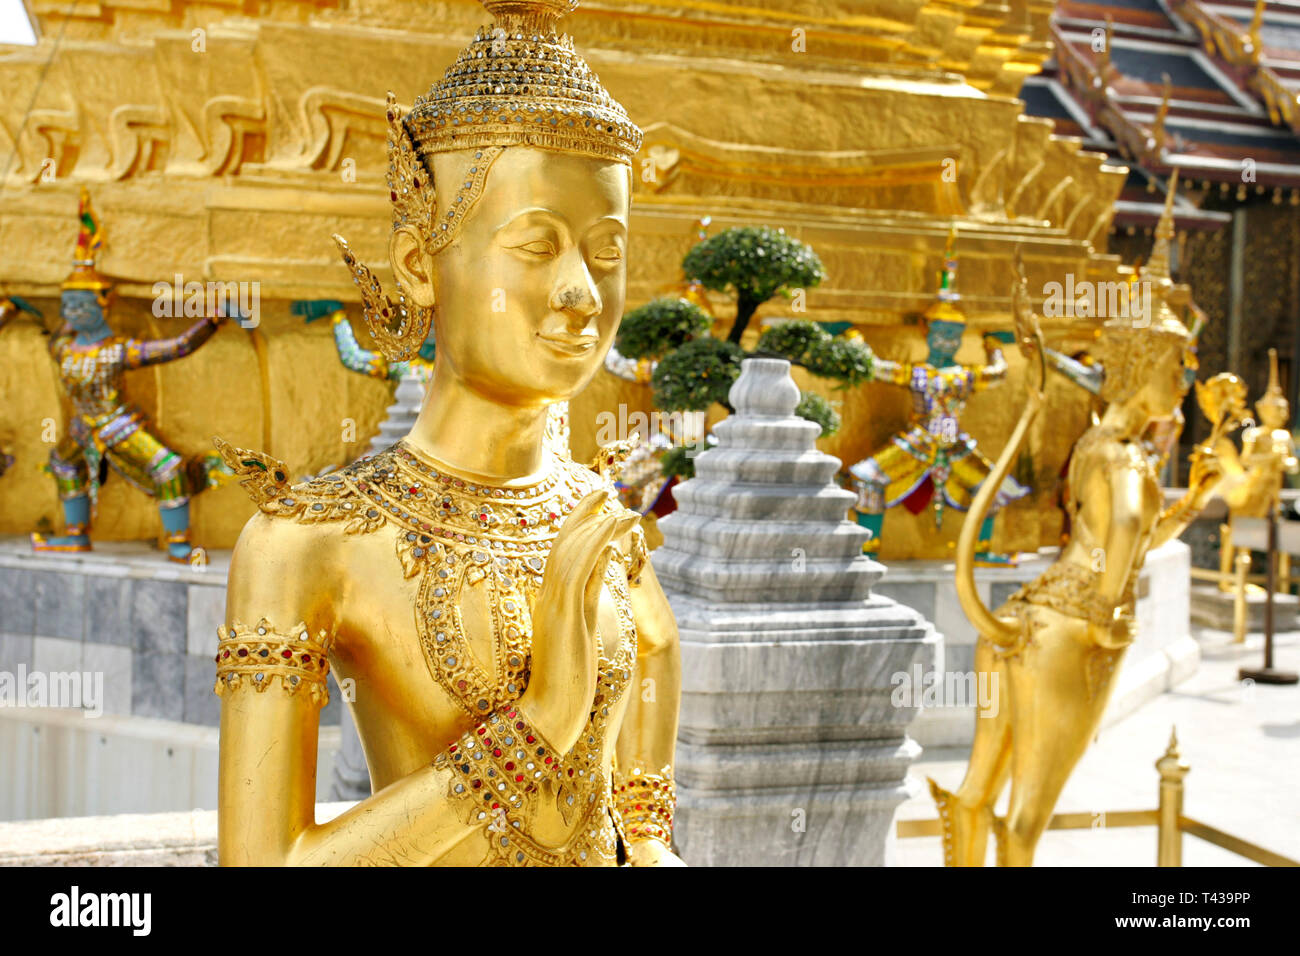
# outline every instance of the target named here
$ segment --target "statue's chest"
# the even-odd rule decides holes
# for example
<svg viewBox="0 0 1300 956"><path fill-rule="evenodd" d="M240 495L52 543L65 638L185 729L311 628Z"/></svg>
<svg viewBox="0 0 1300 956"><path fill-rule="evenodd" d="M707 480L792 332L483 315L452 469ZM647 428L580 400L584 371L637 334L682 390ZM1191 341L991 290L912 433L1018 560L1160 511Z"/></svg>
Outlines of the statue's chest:
<svg viewBox="0 0 1300 956"><path fill-rule="evenodd" d="M574 467L558 467L545 482L523 489L486 488L441 474L399 447L338 477L337 481L322 480L317 486L336 491L338 495L293 503L304 519L315 520L351 516L349 528L361 533L377 532L393 541L403 576L416 586L412 614L421 649L430 673L447 695L469 715L479 718L520 697L527 685L535 628L534 611L558 529L579 499L595 487L596 476ZM635 635L625 569L621 563L611 562L606 573L597 620L602 672L628 672L635 653ZM386 614L405 613L388 607Z"/></svg>
<svg viewBox="0 0 1300 956"><path fill-rule="evenodd" d="M537 553L495 554L472 546L440 548L421 573L414 609L416 628L430 673L452 699L471 715L481 717L518 698L527 686L535 629L535 611L547 562L544 550ZM613 679L615 671L628 671L635 653L635 633L626 577L620 564L611 562L606 573L597 614L597 639L600 644L602 674Z"/></svg>
<svg viewBox="0 0 1300 956"><path fill-rule="evenodd" d="M63 352L60 363L60 373L70 392L74 394L97 392L112 385L121 372L121 347L115 344L105 347L80 348L75 346L68 346Z"/></svg>
<svg viewBox="0 0 1300 956"><path fill-rule="evenodd" d="M962 409L971 389L970 375L962 368L935 369L927 366L916 366L913 370L910 386L918 413L927 416L938 414L958 414Z"/></svg>

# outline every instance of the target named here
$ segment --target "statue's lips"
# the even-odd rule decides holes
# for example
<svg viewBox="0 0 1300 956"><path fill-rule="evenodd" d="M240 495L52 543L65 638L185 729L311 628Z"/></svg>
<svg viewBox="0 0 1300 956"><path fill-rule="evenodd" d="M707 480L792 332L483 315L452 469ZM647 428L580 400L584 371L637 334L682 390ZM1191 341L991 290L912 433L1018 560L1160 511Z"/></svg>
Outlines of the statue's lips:
<svg viewBox="0 0 1300 956"><path fill-rule="evenodd" d="M538 336L555 350L567 355L579 356L589 353L597 344L599 340L597 336L578 336L563 334L537 332Z"/></svg>

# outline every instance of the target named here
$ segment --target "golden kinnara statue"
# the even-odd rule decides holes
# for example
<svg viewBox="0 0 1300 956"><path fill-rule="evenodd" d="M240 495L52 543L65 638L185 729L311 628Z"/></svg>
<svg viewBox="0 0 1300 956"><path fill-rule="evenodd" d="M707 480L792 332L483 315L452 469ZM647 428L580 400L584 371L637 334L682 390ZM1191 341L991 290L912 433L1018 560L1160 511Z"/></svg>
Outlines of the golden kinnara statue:
<svg viewBox="0 0 1300 956"><path fill-rule="evenodd" d="M339 239L362 294L371 329L390 362L410 359L434 327L438 349L424 407L410 435L386 452L305 484L289 486L282 465L262 455L219 445L261 507L239 538L232 560L226 626L220 630L216 690L222 697L218 850L223 864L457 864L546 865L679 864L670 848L680 665L676 626L647 557L637 517L613 498L614 453L581 467L548 438L548 408L575 396L600 368L623 311L632 160L642 136L555 27L577 0L483 0L497 23L479 32L439 83L404 116L390 96L390 186L395 220L389 251L400 294L395 304ZM356 686L351 705L376 792L339 818L318 825L314 811L318 719L330 668Z"/></svg>
<svg viewBox="0 0 1300 956"><path fill-rule="evenodd" d="M1241 454L1225 460L1225 468L1236 484L1226 496L1229 512L1229 522L1221 526L1221 588L1227 591L1232 587L1229 581L1238 549L1232 545L1232 525L1236 518L1268 518L1279 501L1285 474L1297 474L1300 468L1289 426L1290 415L1289 404L1279 384L1276 349L1270 349L1270 379L1266 392L1255 404L1260 423L1243 429Z"/></svg>
<svg viewBox="0 0 1300 956"><path fill-rule="evenodd" d="M966 778L954 794L929 781L941 816L946 865L982 866L990 828L997 829L999 865L1029 865L1063 787L1097 728L1127 648L1135 638L1135 586L1147 552L1178 536L1213 495L1223 479L1224 431L1235 425L1240 409L1224 407L1211 438L1193 453L1188 492L1180 501L1164 509L1158 475L1158 453L1145 438L1153 424L1174 418L1196 370L1195 338L1167 305L1172 286L1166 265L1171 223L1163 223L1148 270L1157 306L1150 322L1114 318L1103 325L1095 356L1102 371L1101 396L1107 405L1101 419L1078 440L1069 465L1067 506L1072 536L1055 562L1038 578L1017 591L997 613L989 611L978 597L973 572L976 529L1042 403L1047 361L1022 274L1014 296L1022 346L1038 362L1038 383L993 472L977 496L958 544L956 585L963 608L978 630L975 669L997 689L996 710L978 716ZM1211 391L1228 404L1241 401L1233 381L1210 381ZM1009 775L1012 786L1006 821L995 818L992 809Z"/></svg>

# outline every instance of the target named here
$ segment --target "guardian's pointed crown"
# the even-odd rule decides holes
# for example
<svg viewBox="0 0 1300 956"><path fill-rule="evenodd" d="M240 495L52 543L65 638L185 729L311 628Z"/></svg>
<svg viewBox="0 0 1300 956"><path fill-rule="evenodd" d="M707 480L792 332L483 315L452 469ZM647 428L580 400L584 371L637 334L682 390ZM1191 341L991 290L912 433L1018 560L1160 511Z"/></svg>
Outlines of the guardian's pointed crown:
<svg viewBox="0 0 1300 956"><path fill-rule="evenodd" d="M111 283L96 270L96 260L104 242L105 234L93 210L88 192L83 186L80 192L78 213L79 227L73 259L73 270L61 285L64 290L87 290L102 291L111 288Z"/></svg>

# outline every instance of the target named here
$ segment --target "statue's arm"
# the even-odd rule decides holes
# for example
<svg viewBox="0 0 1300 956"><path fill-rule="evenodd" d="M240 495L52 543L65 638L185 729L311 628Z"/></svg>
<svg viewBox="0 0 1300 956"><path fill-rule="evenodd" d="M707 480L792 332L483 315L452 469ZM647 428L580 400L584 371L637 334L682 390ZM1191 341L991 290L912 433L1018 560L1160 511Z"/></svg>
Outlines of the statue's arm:
<svg viewBox="0 0 1300 956"><path fill-rule="evenodd" d="M221 699L218 854L223 865L429 865L485 825L464 823L468 802L452 795L454 768L421 767L326 824L315 823L315 811L319 712L325 701L324 674L311 666L291 666L282 656L287 649L299 664L303 655L316 659L335 627L331 588L322 585L328 566L328 546L314 537L321 529L257 515L244 530L233 554L229 582L226 624L216 657ZM269 644L268 660L278 666L258 670L259 641Z"/></svg>
<svg viewBox="0 0 1300 956"><path fill-rule="evenodd" d="M1008 366L1002 348L1002 343L1000 339L991 334L985 336L983 342L986 354L987 364L976 368L973 375L973 385L976 390L984 389L1002 382L1006 377Z"/></svg>
<svg viewBox="0 0 1300 956"><path fill-rule="evenodd" d="M1201 445L1193 452L1187 492L1178 501L1162 511L1153 533L1151 548L1156 548L1179 536L1206 506L1215 494L1222 490L1230 502L1239 483L1244 477L1235 448L1229 439L1221 438L1213 449Z"/></svg>
<svg viewBox="0 0 1300 956"><path fill-rule="evenodd" d="M364 349L359 343L345 312L341 309L333 314L332 325L336 348L341 362L347 369L381 379L399 379L403 370L395 367L401 363L394 363L392 368L383 355L377 352Z"/></svg>
<svg viewBox="0 0 1300 956"><path fill-rule="evenodd" d="M1142 513L1145 490L1144 478L1127 450L1113 447L1095 455L1091 463L1083 463L1087 471L1080 497L1083 504L1081 518L1088 528L1099 529L1102 555L1091 554L1092 566L1100 572L1098 588L1108 601L1117 605L1124 597L1132 569L1138 560L1143 528Z"/></svg>
<svg viewBox="0 0 1300 956"><path fill-rule="evenodd" d="M136 368L169 362L190 355L210 339L224 321L221 317L210 316L204 318L180 335L171 338L151 340L127 339L125 352L127 368Z"/></svg>
<svg viewBox="0 0 1300 956"><path fill-rule="evenodd" d="M878 356L873 359L871 381L902 386L909 386L913 367L909 364L880 358Z"/></svg>
<svg viewBox="0 0 1300 956"><path fill-rule="evenodd" d="M681 691L681 665L678 632L672 611L645 552L643 531L635 529L629 567L630 599L637 632L637 659L629 704L616 745L615 797L632 863L662 863L671 842L672 815L674 808L673 769Z"/></svg>

